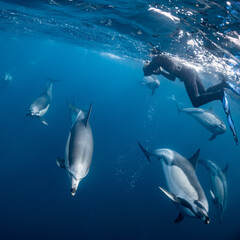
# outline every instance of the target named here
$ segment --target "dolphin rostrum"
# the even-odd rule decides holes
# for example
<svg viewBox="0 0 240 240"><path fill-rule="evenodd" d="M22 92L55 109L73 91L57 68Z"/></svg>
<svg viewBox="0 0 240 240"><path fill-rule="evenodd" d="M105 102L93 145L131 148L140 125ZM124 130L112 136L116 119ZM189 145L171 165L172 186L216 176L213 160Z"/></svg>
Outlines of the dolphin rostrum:
<svg viewBox="0 0 240 240"><path fill-rule="evenodd" d="M150 95L153 95L154 94L156 89L159 88L160 84L160 82L157 78L156 76L145 76L140 83L141 84L146 86L152 90L152 94Z"/></svg>
<svg viewBox="0 0 240 240"><path fill-rule="evenodd" d="M159 188L173 201L180 212L178 216L175 221L175 223L179 223L183 220L185 216L189 217L198 218L205 222L206 224L210 224L210 219L208 213L209 208L207 199L203 190L200 184L196 175L195 170L200 152L199 150L189 159L182 156L178 153L172 150L168 149L157 149L152 152L151 153L144 149L142 145L138 143L141 149L149 161L151 156L161 160L165 176L169 191L166 190L160 187Z"/></svg>
<svg viewBox="0 0 240 240"><path fill-rule="evenodd" d="M39 119L43 124L48 125L48 124L43 117L45 115L49 108L51 103L52 97L52 86L54 82L58 81L60 80L55 80L48 78L49 82L46 89L42 92L40 96L36 98L30 106L25 116L28 116Z"/></svg>
<svg viewBox="0 0 240 240"><path fill-rule="evenodd" d="M182 112L183 112L189 115L195 119L204 127L213 134L209 139L210 140L214 140L218 134L219 135L224 134L226 130L226 126L222 120L217 116L211 112L200 108L186 108L180 109L176 101L176 103L177 109L179 113Z"/></svg>
<svg viewBox="0 0 240 240"><path fill-rule="evenodd" d="M223 170L218 166L216 164L209 160L199 160L199 164L200 163L205 166L208 171L210 176L211 188L210 192L214 205L216 205L219 215L219 219L221 223L223 215L227 205L227 185L226 176L228 169L228 163L226 166Z"/></svg>
<svg viewBox="0 0 240 240"><path fill-rule="evenodd" d="M88 173L91 165L93 152L93 140L92 131L89 123L89 119L91 114L92 108L92 103L89 109L87 114L82 111L83 110L78 109L74 106L70 105L69 106L72 111L76 112L76 117L73 122L72 126L70 130L66 145L65 152L65 160L63 159L57 158L56 162L59 167L66 169L70 178L71 184L71 194L74 196L76 193L79 183Z"/></svg>

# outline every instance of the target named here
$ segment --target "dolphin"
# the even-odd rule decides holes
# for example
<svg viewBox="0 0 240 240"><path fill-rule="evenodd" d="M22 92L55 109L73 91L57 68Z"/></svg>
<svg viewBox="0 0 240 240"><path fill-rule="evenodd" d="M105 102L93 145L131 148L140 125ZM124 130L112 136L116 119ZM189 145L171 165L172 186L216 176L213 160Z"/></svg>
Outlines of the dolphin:
<svg viewBox="0 0 240 240"><path fill-rule="evenodd" d="M11 73L5 73L5 76L3 78L4 83L9 83L13 80L11 79L13 78Z"/></svg>
<svg viewBox="0 0 240 240"><path fill-rule="evenodd" d="M209 160L199 160L199 164L200 163L205 166L208 171L210 176L211 188L210 192L214 205L216 205L219 215L219 219L221 223L223 215L227 205L227 184L226 177L228 169L228 163L226 166L223 170L218 166L216 164Z"/></svg>
<svg viewBox="0 0 240 240"><path fill-rule="evenodd" d="M211 223L208 214L209 208L207 199L203 190L200 184L196 175L195 170L200 152L199 150L189 159L182 156L178 153L172 150L168 149L157 149L152 152L151 153L144 149L142 145L138 143L141 149L149 161L151 156L161 160L164 172L165 177L169 190L168 191L160 187L159 188L173 201L180 212L178 216L175 221L175 223L180 223L185 217L199 218L207 224Z"/></svg>
<svg viewBox="0 0 240 240"><path fill-rule="evenodd" d="M93 152L93 140L92 131L89 122L90 115L92 110L92 103L87 114L82 111L83 110L78 109L74 106L70 105L69 106L72 111L76 112L76 116L71 127L68 137L65 150L65 160L63 159L57 158L56 162L58 166L67 170L71 183L71 193L73 197L76 193L79 183L88 173L91 165Z"/></svg>
<svg viewBox="0 0 240 240"><path fill-rule="evenodd" d="M189 115L194 118L204 127L213 134L209 139L210 141L215 139L217 135L220 135L225 133L226 131L226 126L222 120L217 116L211 112L200 108L186 108L180 109L180 108L176 101L175 100L177 108L177 109L179 113L182 112L183 112Z"/></svg>
<svg viewBox="0 0 240 240"><path fill-rule="evenodd" d="M160 81L156 78L158 77L153 76L155 77L151 76L146 76L148 77L143 77L143 79L140 83L140 84L145 85L152 90L152 94L150 95L153 95L154 94L156 89L160 86Z"/></svg>
<svg viewBox="0 0 240 240"><path fill-rule="evenodd" d="M47 112L50 106L52 98L52 86L54 82L58 81L60 80L55 80L48 78L49 82L46 89L42 92L40 96L36 98L30 106L25 115L26 116L28 116L39 119L43 124L48 125L48 124L43 117Z"/></svg>

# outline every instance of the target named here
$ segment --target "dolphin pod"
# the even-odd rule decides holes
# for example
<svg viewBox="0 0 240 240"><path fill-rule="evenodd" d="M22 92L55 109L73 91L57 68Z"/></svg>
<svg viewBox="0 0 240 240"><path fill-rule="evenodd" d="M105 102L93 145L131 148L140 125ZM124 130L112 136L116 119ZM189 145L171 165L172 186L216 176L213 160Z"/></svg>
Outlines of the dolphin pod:
<svg viewBox="0 0 240 240"><path fill-rule="evenodd" d="M200 152L199 149L189 160L178 153L170 149L157 149L152 152L148 152L140 143L138 143L141 149L149 161L151 157L154 157L161 161L163 168L165 177L169 190L169 191L159 187L174 203L180 212L178 216L175 221L175 223L179 223L183 220L185 216L200 219L207 224L211 223L208 214L209 208L207 199L203 190L196 175L195 170Z"/></svg>
<svg viewBox="0 0 240 240"><path fill-rule="evenodd" d="M46 89L41 93L39 97L36 98L30 106L25 115L25 116L29 116L33 118L35 118L41 121L43 124L48 125L48 124L43 117L47 112L50 106L52 99L52 87L53 83L58 81L60 80L54 80L50 78L47 78L49 82L47 85Z"/></svg>
<svg viewBox="0 0 240 240"><path fill-rule="evenodd" d="M210 176L211 188L210 192L214 205L216 205L218 211L220 223L222 221L223 215L227 205L227 184L226 177L228 169L228 163L224 169L222 169L217 165L211 161L209 160L199 160L199 164L200 162L208 171Z"/></svg>
<svg viewBox="0 0 240 240"><path fill-rule="evenodd" d="M74 120L71 128L69 132L65 150L65 160L63 159L57 158L56 162L59 167L66 169L70 179L71 185L71 194L74 196L76 193L79 183L88 173L91 165L93 152L93 140L92 131L89 123L89 119L91 114L92 108L92 103L87 114L81 110L76 108L75 106L69 105L70 109L76 113L76 116Z"/></svg>

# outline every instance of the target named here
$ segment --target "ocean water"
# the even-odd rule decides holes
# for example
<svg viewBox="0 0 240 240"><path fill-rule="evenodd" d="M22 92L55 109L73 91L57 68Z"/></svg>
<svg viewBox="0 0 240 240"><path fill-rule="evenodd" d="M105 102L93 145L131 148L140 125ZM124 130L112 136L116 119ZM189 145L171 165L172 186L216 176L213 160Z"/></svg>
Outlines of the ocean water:
<svg viewBox="0 0 240 240"><path fill-rule="evenodd" d="M152 97L150 90L139 83L143 76L142 68L145 60L151 60L152 45L161 50L169 53L195 68L198 72L206 87L219 82L217 73L224 73L234 84L239 84L240 42L240 5L238 1L207 1L203 0L155 1L138 0L134 1L103 1L16 0L0 1L0 95L1 157L0 238L4 240L17 239L161 239L220 239L240 240L239 218L240 184L240 148L235 143L220 102L213 102L202 107L206 110L210 108L224 121L227 127L226 133L217 137L214 141L207 141L211 134L196 121L184 113L178 114L175 104L172 98L173 94L184 107L192 107L183 84L179 80L171 82L159 75L160 86ZM198 219L185 218L181 224L173 223L179 212L174 205L157 187L167 188L161 163L154 159L149 164L137 144L138 140L150 150L158 148L170 148L189 158L200 148L200 158L211 160L223 168L229 163L229 170L227 175L228 191L228 204L221 223L209 193L210 185L208 172L200 164L197 168L197 175L208 199L211 222L208 226ZM94 148L92 164L88 175L81 181L74 197L70 193L70 181L65 170L58 168L56 164L56 157L64 157L66 143L71 123L71 114L67 105L68 101L74 103L82 109L87 110L92 101L93 108L90 120L94 141ZM45 118L49 125L45 126L38 120L24 116L30 104L46 88L47 82L46 76L60 81L53 84L53 99ZM239 97L228 91L232 115L239 137L240 135L240 118ZM10 82L3 81L7 74L13 76Z"/></svg>

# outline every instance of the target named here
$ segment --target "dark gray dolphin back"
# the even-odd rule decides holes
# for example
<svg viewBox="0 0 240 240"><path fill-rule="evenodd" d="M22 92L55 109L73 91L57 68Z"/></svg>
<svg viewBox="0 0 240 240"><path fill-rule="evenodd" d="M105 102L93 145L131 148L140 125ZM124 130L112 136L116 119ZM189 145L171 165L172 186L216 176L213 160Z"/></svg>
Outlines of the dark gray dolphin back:
<svg viewBox="0 0 240 240"><path fill-rule="evenodd" d="M199 148L197 151L191 158L187 159L182 156L176 152L175 151L176 156L173 161L172 165L176 165L177 167L181 168L183 172L184 172L194 189L196 189L199 198L197 199L200 201L204 200L205 202L206 198L205 194L198 180L195 170L196 164L197 166L198 159L200 152Z"/></svg>

